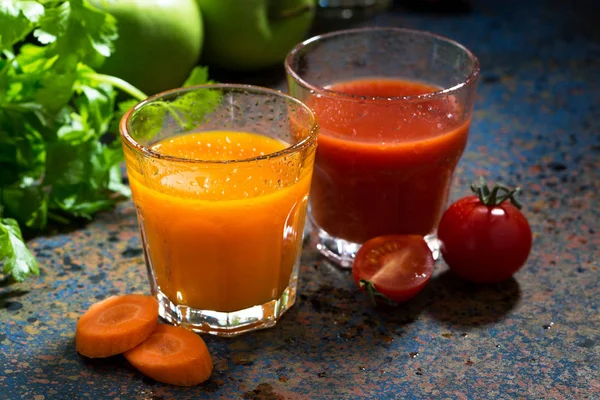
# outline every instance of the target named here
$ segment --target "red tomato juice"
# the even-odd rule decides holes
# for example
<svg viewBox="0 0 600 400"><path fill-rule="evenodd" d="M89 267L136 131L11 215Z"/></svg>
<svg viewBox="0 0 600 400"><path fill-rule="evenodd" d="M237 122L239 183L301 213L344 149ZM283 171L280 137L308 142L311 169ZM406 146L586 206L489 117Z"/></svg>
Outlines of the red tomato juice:
<svg viewBox="0 0 600 400"><path fill-rule="evenodd" d="M418 82L383 78L343 82L331 85L327 89L356 96L339 96L319 95L311 97L308 102L319 118L320 132L311 192L312 219L330 235L360 244L373 237L390 234L433 234L446 204L453 172L466 146L470 119L463 117L462 109L452 95L438 96L419 101L396 99L388 100L389 97L411 96L438 91L437 87Z"/></svg>

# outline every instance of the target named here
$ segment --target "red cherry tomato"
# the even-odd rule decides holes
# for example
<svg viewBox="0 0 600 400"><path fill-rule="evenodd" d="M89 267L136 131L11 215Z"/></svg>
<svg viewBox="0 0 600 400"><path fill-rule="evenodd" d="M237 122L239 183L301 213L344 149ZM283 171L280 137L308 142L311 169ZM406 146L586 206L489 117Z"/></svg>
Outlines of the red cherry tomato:
<svg viewBox="0 0 600 400"><path fill-rule="evenodd" d="M390 235L373 238L363 244L357 253L354 261L352 271L355 284L362 290L368 294L372 302L391 303L399 303L409 300L420 292L431 277L434 267L434 260L430 249L422 237L418 235Z"/></svg>
<svg viewBox="0 0 600 400"><path fill-rule="evenodd" d="M530 252L532 244L532 232L527 220L519 209L520 205L513 197L520 189L512 190L498 185L490 191L483 181L481 186L471 186L476 195L463 198L450 206L443 215L438 228L438 237L441 242L441 254L450 269L463 278L478 283L494 283L508 279L524 265Z"/></svg>

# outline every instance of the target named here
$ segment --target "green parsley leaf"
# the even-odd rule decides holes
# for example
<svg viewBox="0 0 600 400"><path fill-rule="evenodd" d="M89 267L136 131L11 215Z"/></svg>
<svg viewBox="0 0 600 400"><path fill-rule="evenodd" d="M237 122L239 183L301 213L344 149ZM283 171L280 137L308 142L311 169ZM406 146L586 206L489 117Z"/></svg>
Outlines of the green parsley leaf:
<svg viewBox="0 0 600 400"><path fill-rule="evenodd" d="M16 280L22 280L30 273L39 273L37 263L24 243L21 228L26 235L44 232L53 223L67 224L79 219L90 219L98 212L111 208L118 201L131 195L130 188L122 182L123 153L118 133L118 124L124 113L147 96L121 78L99 74L94 71L112 52L117 35L116 19L109 14L90 5L87 0L0 0L0 261L4 267L4 274L12 275ZM201 99L182 96L171 111L185 119L192 109L204 110ZM206 69L196 68L186 83L192 85L206 83L209 77ZM135 99L116 102L117 90ZM166 112L164 106L158 112Z"/></svg>
<svg viewBox="0 0 600 400"><path fill-rule="evenodd" d="M187 87L191 86L209 84L216 83L209 79L208 71L207 67L196 66L191 72L190 74L183 84L183 87Z"/></svg>
<svg viewBox="0 0 600 400"><path fill-rule="evenodd" d="M25 245L18 223L14 219L4 218L0 220L0 260L4 260L3 274L10 275L17 281L23 281L27 276L31 274L39 275L39 267L32 253Z"/></svg>
<svg viewBox="0 0 600 400"><path fill-rule="evenodd" d="M0 51L6 49L11 49L13 45L26 37L31 32L35 25L44 14L44 7L36 1L6 0L0 1L0 26L2 29L0 32Z"/></svg>
<svg viewBox="0 0 600 400"><path fill-rule="evenodd" d="M139 118L134 118L135 122L130 132L136 141L145 146L149 146L162 138L164 132L174 133L191 131L196 128L218 107L222 99L222 91L218 89L211 89L207 90L193 90L181 93L175 98L168 101L156 100L143 105L134 112ZM208 68L196 66L182 86L186 87L214 83L208 79Z"/></svg>
<svg viewBox="0 0 600 400"><path fill-rule="evenodd" d="M33 33L41 43L48 44L48 57L59 56L59 64L67 66L81 62L94 68L99 66L105 57L109 57L113 50L113 43L118 36L116 19L109 14L93 7L83 0L68 0L58 6L47 9L45 16L41 19L39 28Z"/></svg>
<svg viewBox="0 0 600 400"><path fill-rule="evenodd" d="M5 108L3 113L0 109L0 172L0 187L20 182L23 178L37 179L42 176L45 166L45 147L44 140L39 131L33 126L36 121L35 113L37 109L30 104L23 104L10 108ZM33 123L29 118L22 118L23 112L32 114Z"/></svg>
<svg viewBox="0 0 600 400"><path fill-rule="evenodd" d="M48 220L48 195L39 183L31 179L24 178L20 184L7 187L3 187L0 193L0 198L3 209L3 215L13 217L25 228L32 232L37 232L46 228Z"/></svg>

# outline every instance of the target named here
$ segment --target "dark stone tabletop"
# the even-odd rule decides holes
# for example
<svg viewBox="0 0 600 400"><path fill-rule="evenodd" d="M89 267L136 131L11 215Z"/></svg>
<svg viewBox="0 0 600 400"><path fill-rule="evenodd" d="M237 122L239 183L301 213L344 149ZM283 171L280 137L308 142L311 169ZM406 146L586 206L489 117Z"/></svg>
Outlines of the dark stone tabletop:
<svg viewBox="0 0 600 400"><path fill-rule="evenodd" d="M473 1L470 10L432 13L414 9L415 1L394 6L389 12L358 24L399 26L430 30L466 44L481 60L482 72L469 144L455 176L453 198L465 195L476 175L524 188L525 211L534 232L534 246L526 266L509 281L495 286L476 286L457 279L441 262L431 282L417 298L399 308L374 309L354 287L348 272L336 269L307 248L303 256L299 299L275 328L232 338L204 337L213 355L215 370L209 382L193 388L180 388L157 383L141 376L120 357L91 362L75 354L74 333L77 317L93 303L110 295L149 291L134 210L128 201L75 232L37 238L29 243L44 268L40 277L18 284L0 284L0 399L189 399L212 398L279 399L361 398L468 399L585 399L600 398L600 316L599 309L600 263L599 211L600 195L600 3L593 1ZM255 83L271 77L270 86L284 87L280 69L266 75L229 78Z"/></svg>

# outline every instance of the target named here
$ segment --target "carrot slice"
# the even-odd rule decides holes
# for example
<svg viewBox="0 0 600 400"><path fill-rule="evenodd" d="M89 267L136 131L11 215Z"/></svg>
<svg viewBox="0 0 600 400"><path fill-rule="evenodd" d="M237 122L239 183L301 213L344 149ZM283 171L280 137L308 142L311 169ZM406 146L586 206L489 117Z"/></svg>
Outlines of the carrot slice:
<svg viewBox="0 0 600 400"><path fill-rule="evenodd" d="M79 353L90 358L102 358L118 354L137 346L150 336L157 324L158 316L158 302L154 298L143 295L130 294L121 296L113 296L92 305L84 315L79 319L76 329L76 348Z"/></svg>
<svg viewBox="0 0 600 400"><path fill-rule="evenodd" d="M210 376L213 368L212 359L205 343L200 336L184 328L159 323L148 339L138 346L125 352L124 356L134 367L147 376L159 382L182 386L192 386L206 381Z"/></svg>

